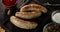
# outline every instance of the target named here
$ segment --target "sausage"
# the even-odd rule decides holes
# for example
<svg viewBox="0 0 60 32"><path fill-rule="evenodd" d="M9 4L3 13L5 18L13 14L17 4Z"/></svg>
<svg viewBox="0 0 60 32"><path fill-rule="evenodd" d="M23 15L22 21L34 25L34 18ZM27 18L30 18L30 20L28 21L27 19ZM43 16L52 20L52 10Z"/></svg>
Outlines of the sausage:
<svg viewBox="0 0 60 32"><path fill-rule="evenodd" d="M15 16L25 19L30 19L38 17L41 15L41 11L40 13L38 12L16 12Z"/></svg>
<svg viewBox="0 0 60 32"><path fill-rule="evenodd" d="M37 27L39 25L37 23L33 21L34 22L27 21L20 19L15 16L11 16L10 19L11 22L16 26L23 29L33 29Z"/></svg>
<svg viewBox="0 0 60 32"><path fill-rule="evenodd" d="M20 11L23 11L21 12L26 11L32 10L38 12L42 12L47 13L47 9L44 7L40 5L36 4L28 4L30 5L26 5L22 7Z"/></svg>

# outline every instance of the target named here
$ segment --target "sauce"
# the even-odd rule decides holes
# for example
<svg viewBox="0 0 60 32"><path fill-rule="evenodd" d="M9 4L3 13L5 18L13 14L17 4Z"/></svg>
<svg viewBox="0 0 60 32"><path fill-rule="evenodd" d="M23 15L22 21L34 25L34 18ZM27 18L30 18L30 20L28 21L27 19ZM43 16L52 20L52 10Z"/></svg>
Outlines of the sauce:
<svg viewBox="0 0 60 32"><path fill-rule="evenodd" d="M7 6L11 6L15 5L16 1L17 0L3 0L3 4Z"/></svg>
<svg viewBox="0 0 60 32"><path fill-rule="evenodd" d="M53 16L52 17L53 21L57 23L60 23L60 13L57 13Z"/></svg>

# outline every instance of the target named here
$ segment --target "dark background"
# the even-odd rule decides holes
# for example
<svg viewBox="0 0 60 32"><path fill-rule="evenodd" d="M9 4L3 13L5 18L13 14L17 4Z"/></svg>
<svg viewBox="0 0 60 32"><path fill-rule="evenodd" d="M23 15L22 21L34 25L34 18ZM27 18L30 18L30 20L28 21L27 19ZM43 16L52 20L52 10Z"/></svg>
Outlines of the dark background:
<svg viewBox="0 0 60 32"><path fill-rule="evenodd" d="M14 26L12 23L10 23L10 21L9 21L10 20L4 17L5 15L4 14L5 14L5 8L4 5L2 4L2 0L0 0L0 26L1 24L4 23L4 19L7 19L8 22L6 22L4 25L6 29L7 28L8 30L17 32L17 31L20 31L20 29ZM42 26L41 29L42 29L45 24L50 23L48 21L51 21L50 15L51 16L51 13L49 13L56 10L60 10L60 6L45 6L48 9L48 11L50 11L50 12L48 12L47 14L42 15L43 18L41 18L42 20L40 20L40 18L37 18L38 19L38 21L47 21L43 23L43 22L40 23L41 25ZM60 4L60 0L36 0L39 1L42 4L48 2L52 4ZM19 0L17 1L17 6L19 8L22 5L22 1ZM34 30L30 30L30 31L34 31ZM23 29L21 29L21 32ZM27 31L29 32L28 30L26 30ZM46 17L44 17L45 15ZM40 31L39 29L38 31ZM32 0L29 1L32 1ZM16 29L14 30L14 29ZM18 30L16 31L16 30ZM46 15L47 15L47 16ZM45 18L46 18L46 19ZM25 30L24 30L25 31Z"/></svg>

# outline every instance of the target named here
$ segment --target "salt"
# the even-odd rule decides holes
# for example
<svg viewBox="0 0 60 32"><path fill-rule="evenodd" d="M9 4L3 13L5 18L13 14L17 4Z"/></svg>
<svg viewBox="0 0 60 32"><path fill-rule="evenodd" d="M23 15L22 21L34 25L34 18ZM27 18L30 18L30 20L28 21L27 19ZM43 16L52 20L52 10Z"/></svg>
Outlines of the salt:
<svg viewBox="0 0 60 32"><path fill-rule="evenodd" d="M60 13L56 13L56 14L52 16L52 20L57 23L60 23Z"/></svg>

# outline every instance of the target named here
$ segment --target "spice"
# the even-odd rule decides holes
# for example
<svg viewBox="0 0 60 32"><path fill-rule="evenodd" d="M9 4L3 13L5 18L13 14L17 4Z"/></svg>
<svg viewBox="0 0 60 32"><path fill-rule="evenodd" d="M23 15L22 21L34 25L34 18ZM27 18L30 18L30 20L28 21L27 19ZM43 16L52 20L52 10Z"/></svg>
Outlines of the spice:
<svg viewBox="0 0 60 32"><path fill-rule="evenodd" d="M60 32L60 26L56 25L52 25L48 26L45 30L45 32Z"/></svg>

